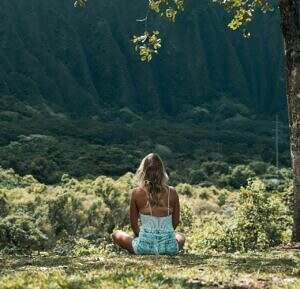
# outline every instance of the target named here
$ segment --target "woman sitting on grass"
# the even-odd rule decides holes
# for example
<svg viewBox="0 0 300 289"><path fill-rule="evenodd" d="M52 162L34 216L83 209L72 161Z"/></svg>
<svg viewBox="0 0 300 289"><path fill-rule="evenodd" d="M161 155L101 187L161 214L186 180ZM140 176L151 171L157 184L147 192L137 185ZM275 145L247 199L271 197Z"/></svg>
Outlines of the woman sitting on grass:
<svg viewBox="0 0 300 289"><path fill-rule="evenodd" d="M115 231L112 236L115 243L130 252L138 255L153 254L163 254L172 255L177 254L179 250L183 248L185 237L179 233L175 233L175 229L179 223L180 217L180 207L178 195L174 188L167 185L168 177L161 159L157 154L151 153L143 159L137 171L136 176L140 186L133 190L130 203L130 217L131 225L135 238L122 231ZM141 226L137 223L140 216Z"/></svg>

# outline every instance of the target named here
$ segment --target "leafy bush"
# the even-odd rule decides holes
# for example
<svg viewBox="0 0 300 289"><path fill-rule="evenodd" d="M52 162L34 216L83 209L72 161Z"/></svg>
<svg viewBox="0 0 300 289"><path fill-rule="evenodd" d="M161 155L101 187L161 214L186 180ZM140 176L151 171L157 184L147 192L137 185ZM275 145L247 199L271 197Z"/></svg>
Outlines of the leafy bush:
<svg viewBox="0 0 300 289"><path fill-rule="evenodd" d="M206 174L210 176L211 175L216 174L214 173L221 174L227 174L229 171L229 167L227 163L218 161L209 161L207 162L203 162L201 165L201 167Z"/></svg>
<svg viewBox="0 0 300 289"><path fill-rule="evenodd" d="M193 184L198 184L202 182L207 180L208 178L208 176L206 172L202 169L199 169L195 170L191 170L190 173L190 183Z"/></svg>
<svg viewBox="0 0 300 289"><path fill-rule="evenodd" d="M218 197L218 202L219 206L221 206L225 205L226 202L228 197L228 191L226 191L224 190Z"/></svg>
<svg viewBox="0 0 300 289"><path fill-rule="evenodd" d="M45 249L48 240L47 236L43 234L35 224L35 220L31 217L27 215L23 214L14 214L8 216L4 218L0 221L0 247L3 248L7 246L11 246L20 249Z"/></svg>
<svg viewBox="0 0 300 289"><path fill-rule="evenodd" d="M90 255L94 254L98 252L97 248L92 244L91 244L89 240L82 238L79 239L75 241L75 245L73 251L74 255L77 256L81 256Z"/></svg>
<svg viewBox="0 0 300 289"><path fill-rule="evenodd" d="M0 190L0 206L2 219L0 223L0 248L8 247L25 250L41 250L55 247L57 242L64 240L68 242L73 239L84 238L92 241L96 241L108 239L111 232L117 227L121 227L128 223L128 193L133 184L133 174L127 174L117 180L102 176L92 180L87 180L79 181L64 174L60 185L56 186L46 186L35 181L25 182L31 178L17 176L16 180L6 183L7 187ZM21 183L23 187L12 187L12 183ZM0 175L7 175L7 173L0 170Z"/></svg>
<svg viewBox="0 0 300 289"><path fill-rule="evenodd" d="M0 216L1 218L6 217L9 213L9 204L7 200L5 195L0 195Z"/></svg>
<svg viewBox="0 0 300 289"><path fill-rule="evenodd" d="M253 161L249 163L249 167L252 171L253 170L256 175L261 175L263 174L267 171L268 165L267 163L260 161Z"/></svg>
<svg viewBox="0 0 300 289"><path fill-rule="evenodd" d="M248 181L248 186L241 188L235 210L232 216L227 217L219 214L211 214L204 217L196 222L191 231L192 239L190 249L194 250L213 249L220 251L239 251L262 250L279 245L289 240L291 233L292 218L288 209L282 202L281 196L273 194L269 194L266 190L264 183L258 179Z"/></svg>
<svg viewBox="0 0 300 289"><path fill-rule="evenodd" d="M244 165L236 165L232 170L231 175L229 180L229 184L234 188L238 188L237 189L247 184L247 180L250 178L255 176L255 174L248 166Z"/></svg>
<svg viewBox="0 0 300 289"><path fill-rule="evenodd" d="M0 189L2 188L6 188L8 189L18 187L25 187L31 184L34 184L38 182L31 176L22 177L15 173L13 169L5 170L0 167Z"/></svg>
<svg viewBox="0 0 300 289"><path fill-rule="evenodd" d="M103 176L93 179L85 179L80 181L67 175L63 175L61 183L55 186L48 186L40 183L30 176L22 177L15 175L13 171L7 171L0 169L0 176L3 181L0 191L0 248L8 251L19 250L52 250L59 254L72 254L79 255L98 254L102 250L108 250L106 244L111 243L110 233L117 228L121 229L128 228L129 221L128 216L129 192L135 185L132 173L128 173L118 179L114 179ZM239 192L233 192L213 186L205 187L195 186L185 183L180 183L176 187L181 199L181 220L178 230L187 234L189 240L188 245L191 250L213 249L221 251L243 251L268 248L286 242L291 232L291 217L289 213L291 209L291 188L292 182L289 171L282 171L282 178L284 182L281 192L269 192L264 182L257 179L249 179L246 187L242 187Z"/></svg>
<svg viewBox="0 0 300 289"><path fill-rule="evenodd" d="M192 196L193 192L193 187L189 184L183 183L181 183L176 186L176 192L177 190L178 194L188 196Z"/></svg>
<svg viewBox="0 0 300 289"><path fill-rule="evenodd" d="M181 205L180 219L180 223L178 227L178 230L183 233L188 232L189 230L192 226L193 225L195 216L194 215L192 210L190 206L186 204L185 203L182 207Z"/></svg>

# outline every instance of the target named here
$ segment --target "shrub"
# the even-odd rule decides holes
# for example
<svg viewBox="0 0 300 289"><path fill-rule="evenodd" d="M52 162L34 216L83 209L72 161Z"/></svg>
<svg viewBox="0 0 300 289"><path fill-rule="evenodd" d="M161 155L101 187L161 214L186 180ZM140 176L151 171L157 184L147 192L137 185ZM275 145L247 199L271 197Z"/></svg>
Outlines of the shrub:
<svg viewBox="0 0 300 289"><path fill-rule="evenodd" d="M208 162L203 162L201 165L202 170L209 176L215 174L215 173L220 174L227 174L229 171L229 167L227 163L218 161L206 161Z"/></svg>
<svg viewBox="0 0 300 289"><path fill-rule="evenodd" d="M0 221L0 248L9 247L14 247L25 250L38 249L45 248L48 240L47 236L42 233L36 225L33 218L27 215L23 214L15 214L7 216Z"/></svg>
<svg viewBox="0 0 300 289"><path fill-rule="evenodd" d="M75 235L79 228L80 224L84 223L84 219L85 217L83 213L83 206L81 201L70 193L64 193L48 201L48 216L49 220L55 231L55 234L58 235L64 231L71 235Z"/></svg>
<svg viewBox="0 0 300 289"><path fill-rule="evenodd" d="M5 170L0 167L0 189L3 188L9 189L17 187L26 187L32 184L38 183L37 182L33 177L29 175L29 176L22 177L16 174L13 169Z"/></svg>
<svg viewBox="0 0 300 289"><path fill-rule="evenodd" d="M235 216L236 220L236 225L238 240L237 248L239 249L246 250L263 249L276 246L284 242L291 227L292 220L287 207L284 206L280 197L266 192L266 188L263 182L259 180L251 181L246 188L242 187Z"/></svg>
<svg viewBox="0 0 300 289"><path fill-rule="evenodd" d="M194 222L194 215L192 210L190 206L186 204L185 204L181 206L180 220L180 224L179 225L178 230L184 233L185 232L189 231L189 230L192 226Z"/></svg>
<svg viewBox="0 0 300 289"><path fill-rule="evenodd" d="M253 170L256 175L261 175L263 174L267 171L268 165L267 163L260 161L253 161L249 163L249 167L252 171Z"/></svg>
<svg viewBox="0 0 300 289"><path fill-rule="evenodd" d="M229 181L229 183L233 188L237 188L237 189L247 184L247 180L250 178L255 176L255 174L248 166L244 165L238 165L233 168Z"/></svg>
<svg viewBox="0 0 300 289"><path fill-rule="evenodd" d="M179 192L177 193L181 195L190 196L188 197L192 196L193 192L193 187L189 184L183 183L181 183L176 186L176 191Z"/></svg>
<svg viewBox="0 0 300 289"><path fill-rule="evenodd" d="M171 171L169 175L170 179L170 184L174 186L178 185L180 183L184 183L185 178L184 177L183 173L182 172L178 173L177 171Z"/></svg>
<svg viewBox="0 0 300 289"><path fill-rule="evenodd" d="M1 218L6 217L9 213L9 204L7 199L5 195L0 195L0 216Z"/></svg>
<svg viewBox="0 0 300 289"><path fill-rule="evenodd" d="M83 256L95 254L98 252L97 248L92 244L91 244L89 240L82 238L79 239L75 241L75 245L73 249L73 252L75 256Z"/></svg>
<svg viewBox="0 0 300 289"><path fill-rule="evenodd" d="M0 223L0 248L8 247L17 249L28 250L41 250L45 248L54 248L59 243L61 248L66 247L68 251L70 247L63 244L79 238L87 239L91 242L96 242L107 239L114 228L124 226L128 221L128 191L133 185L132 174L128 174L116 180L102 176L94 180L85 180L79 181L67 175L63 175L61 184L56 186L47 186L40 183L27 177L15 176L13 172L3 172L0 168L0 175L5 176L6 180L8 179L7 188L0 188L0 206L2 219ZM21 184L20 188L19 186L12 184Z"/></svg>
<svg viewBox="0 0 300 289"><path fill-rule="evenodd" d="M212 178L214 182L217 186L222 187L220 188L227 187L229 185L230 181L230 175L228 175L222 174Z"/></svg>
<svg viewBox="0 0 300 289"><path fill-rule="evenodd" d="M227 251L231 252L236 251L262 250L279 245L290 240L292 221L288 208L284 205L280 196L276 195L272 195L267 192L264 183L258 179L248 181L247 187L242 187L238 199L235 210L232 216L228 217L218 214L211 214L199 220L193 227L191 231L193 237L190 248L193 250L202 249L214 249L220 251Z"/></svg>
<svg viewBox="0 0 300 289"><path fill-rule="evenodd" d="M218 197L218 204L220 207L225 205L228 197L228 191L224 190Z"/></svg>
<svg viewBox="0 0 300 289"><path fill-rule="evenodd" d="M190 175L190 183L193 184L198 184L208 179L208 176L206 172L202 169L199 169L195 170L191 170Z"/></svg>

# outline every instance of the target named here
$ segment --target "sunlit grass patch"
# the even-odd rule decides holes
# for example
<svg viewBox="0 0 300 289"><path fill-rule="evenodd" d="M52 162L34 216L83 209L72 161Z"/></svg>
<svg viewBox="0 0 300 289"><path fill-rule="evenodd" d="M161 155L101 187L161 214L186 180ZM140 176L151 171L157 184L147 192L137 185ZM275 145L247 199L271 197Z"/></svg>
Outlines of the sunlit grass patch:
<svg viewBox="0 0 300 289"><path fill-rule="evenodd" d="M283 288L298 289L300 282L300 252L290 252L272 251L263 253L236 253L232 254L216 253L195 255L191 254L182 254L176 257L160 256L135 256L127 254L116 255L110 254L101 256L95 255L84 257L41 256L1 256L1 267L0 288L7 289L57 289L65 288L76 289L111 288L225 288Z"/></svg>

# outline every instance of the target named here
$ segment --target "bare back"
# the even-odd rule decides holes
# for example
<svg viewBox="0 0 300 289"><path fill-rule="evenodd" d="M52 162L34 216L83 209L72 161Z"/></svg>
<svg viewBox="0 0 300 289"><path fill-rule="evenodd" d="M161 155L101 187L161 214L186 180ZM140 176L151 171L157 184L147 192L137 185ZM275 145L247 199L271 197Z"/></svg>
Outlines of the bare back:
<svg viewBox="0 0 300 289"><path fill-rule="evenodd" d="M155 206L150 208L148 200L149 200L147 188L143 187L139 187L134 189L131 196L130 205L130 216L131 226L135 234L138 235L139 229L138 220L140 214L152 215L158 217L163 217L168 215L168 194L169 186L164 191L159 194L159 206ZM172 222L174 229L176 228L179 223L180 217L180 207L178 195L174 187L170 187L169 204L169 214L172 215Z"/></svg>
<svg viewBox="0 0 300 289"><path fill-rule="evenodd" d="M136 189L136 197L135 199L138 211L142 214L146 214L150 215L152 212L152 215L160 217L168 215L168 210L171 215L173 212L175 200L174 202L174 192L170 187L166 187L163 191L158 194L158 206L151 206L150 208L149 199L149 193L147 188L145 187L140 187ZM168 197L169 199L169 211L168 208Z"/></svg>

